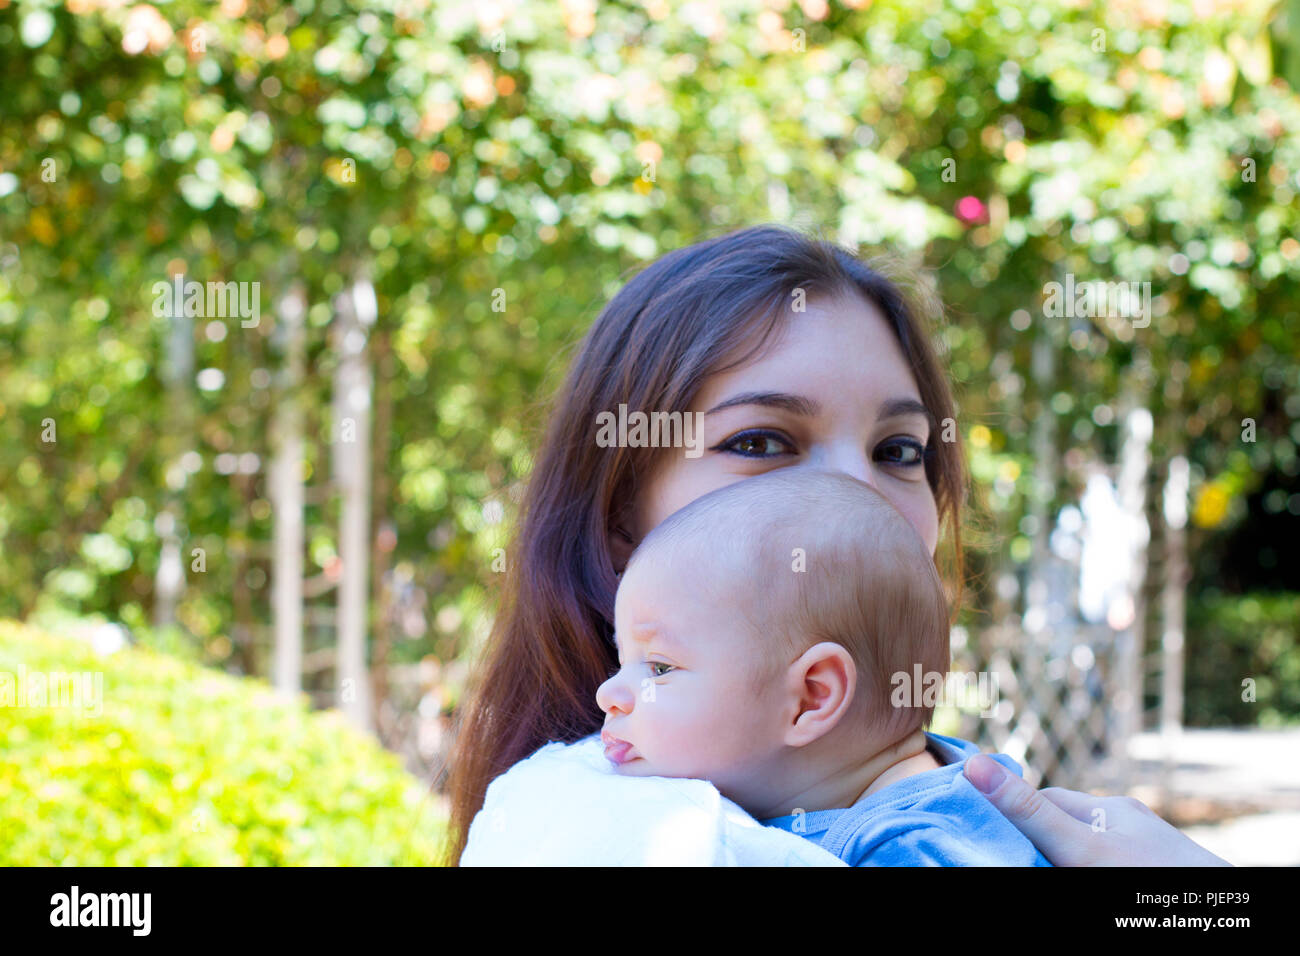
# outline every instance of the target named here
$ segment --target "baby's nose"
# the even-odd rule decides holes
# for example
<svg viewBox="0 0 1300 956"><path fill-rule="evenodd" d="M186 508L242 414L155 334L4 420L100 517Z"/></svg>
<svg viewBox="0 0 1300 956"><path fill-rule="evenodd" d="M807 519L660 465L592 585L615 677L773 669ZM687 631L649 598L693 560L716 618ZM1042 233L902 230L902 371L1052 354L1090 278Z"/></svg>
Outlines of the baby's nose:
<svg viewBox="0 0 1300 956"><path fill-rule="evenodd" d="M596 700L599 707L607 714L617 711L625 714L631 712L634 702L634 696L621 678L621 670L601 684L597 691Z"/></svg>

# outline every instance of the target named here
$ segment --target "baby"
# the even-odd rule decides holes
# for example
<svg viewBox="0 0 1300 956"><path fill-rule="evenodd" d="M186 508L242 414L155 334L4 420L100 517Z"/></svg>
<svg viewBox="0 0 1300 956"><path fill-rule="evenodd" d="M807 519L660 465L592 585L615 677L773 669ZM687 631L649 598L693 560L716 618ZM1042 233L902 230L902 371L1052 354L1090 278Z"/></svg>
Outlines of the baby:
<svg viewBox="0 0 1300 956"><path fill-rule="evenodd" d="M915 530L877 492L845 474L780 470L708 493L662 522L640 544L622 576L615 603L615 636L621 668L596 691L606 717L602 733L606 756L621 775L705 778L760 822L798 833L852 865L1050 865L1028 840L985 800L960 772L965 758L980 751L970 742L923 732L933 712L893 686L916 673L946 674L950 656L946 604L934 564ZM1015 760L1000 754L994 757L1019 774Z"/></svg>

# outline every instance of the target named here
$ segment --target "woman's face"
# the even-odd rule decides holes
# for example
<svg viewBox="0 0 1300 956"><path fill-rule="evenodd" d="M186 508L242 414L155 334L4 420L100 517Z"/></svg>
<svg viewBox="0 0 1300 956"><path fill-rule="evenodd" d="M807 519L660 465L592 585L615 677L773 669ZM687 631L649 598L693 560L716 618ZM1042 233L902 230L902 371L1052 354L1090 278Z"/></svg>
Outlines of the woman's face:
<svg viewBox="0 0 1300 956"><path fill-rule="evenodd" d="M935 425L921 403L919 392L897 340L876 305L855 295L850 298L809 300L806 312L793 315L784 330L750 364L707 378L691 411L703 412L703 455L688 459L681 449L663 449L651 478L633 502L631 526L625 528L632 541L612 541L620 572L630 548L667 516L714 489L779 468L810 468L842 471L874 487L911 523L933 555L938 539L938 510L925 474L924 453Z"/></svg>

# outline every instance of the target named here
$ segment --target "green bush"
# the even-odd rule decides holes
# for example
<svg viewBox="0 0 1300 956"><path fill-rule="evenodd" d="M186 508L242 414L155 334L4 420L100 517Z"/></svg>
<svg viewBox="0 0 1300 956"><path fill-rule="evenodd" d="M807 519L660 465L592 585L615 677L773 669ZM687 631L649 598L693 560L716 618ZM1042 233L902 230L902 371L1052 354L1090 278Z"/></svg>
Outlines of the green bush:
<svg viewBox="0 0 1300 956"><path fill-rule="evenodd" d="M1300 594L1290 592L1260 593L1235 596L1207 594L1189 604L1186 667L1186 720L1189 726L1247 725L1269 727L1300 721L1300 635L1296 634L1300 618ZM1253 680L1255 701L1243 700L1245 679Z"/></svg>
<svg viewBox="0 0 1300 956"><path fill-rule="evenodd" d="M129 648L101 658L86 642L0 619L0 865L422 865L438 863L446 816L394 756L346 724L336 712L311 712L305 701L282 700L264 682L233 678L147 649ZM14 698L21 674L101 673L102 697L81 699L81 706L27 706Z"/></svg>

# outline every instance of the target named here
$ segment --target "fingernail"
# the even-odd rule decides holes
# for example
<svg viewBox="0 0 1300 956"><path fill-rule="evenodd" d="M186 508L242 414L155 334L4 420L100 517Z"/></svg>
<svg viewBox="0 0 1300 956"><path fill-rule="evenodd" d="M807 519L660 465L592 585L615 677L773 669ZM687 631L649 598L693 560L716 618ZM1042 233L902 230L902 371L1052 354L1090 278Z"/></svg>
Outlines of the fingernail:
<svg viewBox="0 0 1300 956"><path fill-rule="evenodd" d="M986 755L976 755L968 760L964 769L968 780L979 790L985 794L990 794L1005 780L1007 772L997 761Z"/></svg>

